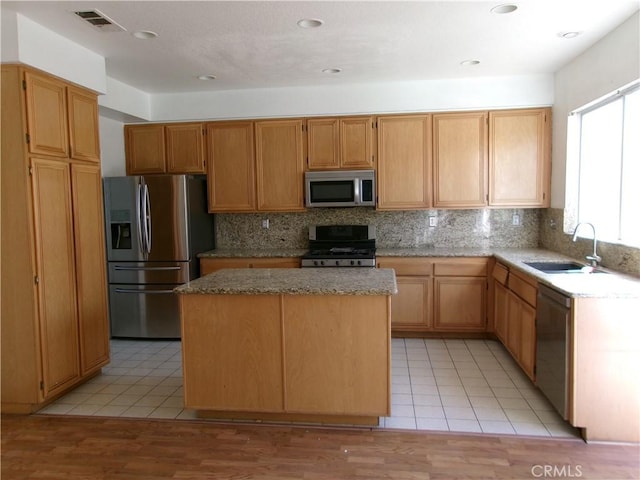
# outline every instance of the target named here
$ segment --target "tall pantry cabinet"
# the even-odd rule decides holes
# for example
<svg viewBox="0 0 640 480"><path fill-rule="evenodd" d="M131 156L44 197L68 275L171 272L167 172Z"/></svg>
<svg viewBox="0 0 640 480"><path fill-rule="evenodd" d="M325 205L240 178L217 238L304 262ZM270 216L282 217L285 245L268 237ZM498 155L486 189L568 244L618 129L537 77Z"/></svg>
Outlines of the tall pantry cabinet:
<svg viewBox="0 0 640 480"><path fill-rule="evenodd" d="M107 310L104 233L98 126L97 97L93 93L31 68L14 65L2 65L2 110L1 241L2 413L26 413L34 411L54 398L95 374L109 361L109 335Z"/></svg>

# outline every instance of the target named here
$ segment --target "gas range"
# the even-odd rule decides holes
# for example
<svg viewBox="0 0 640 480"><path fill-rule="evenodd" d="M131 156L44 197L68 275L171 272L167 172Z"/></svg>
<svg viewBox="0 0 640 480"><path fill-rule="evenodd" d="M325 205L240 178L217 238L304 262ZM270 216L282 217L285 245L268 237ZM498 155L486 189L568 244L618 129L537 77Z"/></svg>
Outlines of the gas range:
<svg viewBox="0 0 640 480"><path fill-rule="evenodd" d="M309 226L309 245L310 249L302 258L301 267L375 267L375 227L370 225L323 225L323 226Z"/></svg>

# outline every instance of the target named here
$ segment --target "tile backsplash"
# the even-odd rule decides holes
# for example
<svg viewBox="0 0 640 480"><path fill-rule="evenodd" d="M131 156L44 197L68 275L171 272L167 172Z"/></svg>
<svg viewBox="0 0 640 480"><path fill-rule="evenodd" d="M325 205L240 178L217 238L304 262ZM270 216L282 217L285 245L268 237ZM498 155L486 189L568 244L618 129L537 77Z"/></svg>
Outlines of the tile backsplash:
<svg viewBox="0 0 640 480"><path fill-rule="evenodd" d="M382 248L397 247L445 247L462 248L466 247L487 248L491 247L536 248L539 243L539 221L540 211L536 209L484 209L460 210L379 211L369 208L320 208L298 213L232 214L216 214L216 244L218 248L306 248L308 244L308 226L313 225L352 224L375 224L377 235L377 246ZM429 227L429 217L436 216L437 226ZM269 220L269 228L262 228L263 220ZM514 214L518 215L518 225L513 225Z"/></svg>

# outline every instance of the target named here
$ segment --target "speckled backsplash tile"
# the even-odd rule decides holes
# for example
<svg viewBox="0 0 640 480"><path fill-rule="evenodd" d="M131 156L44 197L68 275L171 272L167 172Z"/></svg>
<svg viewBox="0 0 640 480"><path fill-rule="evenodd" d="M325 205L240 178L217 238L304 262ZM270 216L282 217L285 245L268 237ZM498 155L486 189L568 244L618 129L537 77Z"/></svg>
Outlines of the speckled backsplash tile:
<svg viewBox="0 0 640 480"><path fill-rule="evenodd" d="M560 253L585 262L585 257L593 252L593 240L580 238L576 242L572 242L572 233L564 233L565 218L563 209L549 209L540 211L540 247ZM618 271L634 275L640 277L640 249L626 246L598 241L597 246L597 254L602 257L601 264L605 267Z"/></svg>
<svg viewBox="0 0 640 480"><path fill-rule="evenodd" d="M216 244L218 248L306 248L308 244L308 226L313 225L352 224L375 224L377 235L376 245L382 248L441 247L463 248L468 247L533 248L538 247L539 209L499 209L403 211L393 212L383 212L368 208L319 208L300 213L230 214L216 214ZM437 216L437 227L429 227L429 216ZM514 212L519 215L520 225L513 226L512 221ZM269 229L263 228L262 222L265 218L269 220Z"/></svg>

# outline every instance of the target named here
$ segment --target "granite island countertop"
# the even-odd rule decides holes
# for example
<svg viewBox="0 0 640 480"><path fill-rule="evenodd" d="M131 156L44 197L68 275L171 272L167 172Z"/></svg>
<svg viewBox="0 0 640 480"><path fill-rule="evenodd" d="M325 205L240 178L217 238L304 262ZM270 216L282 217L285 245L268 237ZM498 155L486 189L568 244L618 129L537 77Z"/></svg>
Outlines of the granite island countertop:
<svg viewBox="0 0 640 480"><path fill-rule="evenodd" d="M359 268L350 268L291 268L259 269L255 268L241 269L223 269L197 279L178 287L173 291L179 294L219 294L242 295L279 294L292 295L392 295L397 293L395 273L393 269Z"/></svg>

